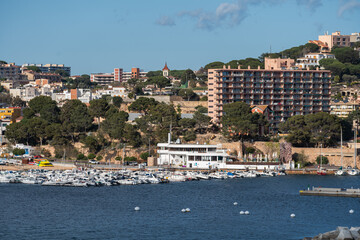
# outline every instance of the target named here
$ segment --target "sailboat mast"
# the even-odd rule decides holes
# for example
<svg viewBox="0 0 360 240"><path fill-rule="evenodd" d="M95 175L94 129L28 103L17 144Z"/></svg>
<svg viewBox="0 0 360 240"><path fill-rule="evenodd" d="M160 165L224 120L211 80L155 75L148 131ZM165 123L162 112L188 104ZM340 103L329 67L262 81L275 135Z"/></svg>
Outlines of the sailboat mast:
<svg viewBox="0 0 360 240"><path fill-rule="evenodd" d="M341 170L343 167L343 147L342 149L343 145L343 141L342 130L342 126L341 129Z"/></svg>
<svg viewBox="0 0 360 240"><path fill-rule="evenodd" d="M356 165L357 149L357 145L356 147L357 139L357 127L355 127L354 132L354 150L355 148L354 153L354 169L356 169Z"/></svg>
<svg viewBox="0 0 360 240"><path fill-rule="evenodd" d="M322 164L322 144L321 142L320 149L320 170L321 172Z"/></svg>

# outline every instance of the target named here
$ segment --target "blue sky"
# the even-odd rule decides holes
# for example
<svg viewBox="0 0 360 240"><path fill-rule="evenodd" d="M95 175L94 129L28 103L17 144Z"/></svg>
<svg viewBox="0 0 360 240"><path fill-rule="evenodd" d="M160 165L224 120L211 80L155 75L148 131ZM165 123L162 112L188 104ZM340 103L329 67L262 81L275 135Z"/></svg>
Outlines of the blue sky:
<svg viewBox="0 0 360 240"><path fill-rule="evenodd" d="M72 74L88 74L96 72L112 72L116 66L128 71L133 67L138 67L146 71L162 69L166 60L170 69L184 69L189 68L196 70L210 62L217 61L227 61L249 57L257 57L264 52L268 52L271 46L273 53L290 47L305 44L308 40L315 39L326 31L330 33L338 30L345 34L360 32L360 0L224 0L181 0L176 1L162 0L135 0L129 1L121 0L64 0L60 1L38 0L15 0L9 1L1 0L0 5L0 21L2 22L0 38L0 59L20 65L24 63L59 63L72 67Z"/></svg>

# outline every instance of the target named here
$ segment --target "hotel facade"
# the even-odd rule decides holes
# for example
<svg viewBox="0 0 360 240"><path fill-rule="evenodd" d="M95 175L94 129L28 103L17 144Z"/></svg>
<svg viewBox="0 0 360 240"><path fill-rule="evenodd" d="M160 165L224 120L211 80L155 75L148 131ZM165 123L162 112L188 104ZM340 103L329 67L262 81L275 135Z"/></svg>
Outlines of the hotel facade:
<svg viewBox="0 0 360 240"><path fill-rule="evenodd" d="M126 82L132 78L137 79L142 78L146 78L146 76L147 72L140 71L140 69L138 68L133 68L132 67L131 72L124 72L122 68L114 68L114 72L112 73L91 73L90 78L91 82L96 82L99 84L106 84Z"/></svg>
<svg viewBox="0 0 360 240"><path fill-rule="evenodd" d="M219 125L223 113L223 106L226 104L241 101L251 105L266 105L272 110L269 115L269 119L272 131L277 131L279 124L285 121L292 116L310 114L320 112L330 112L331 84L331 72L327 70L319 70L299 69L295 67L293 59L275 59L265 58L265 69L249 69L241 69L240 65L236 70L225 66L221 69L208 69L208 115L212 118L212 122Z"/></svg>

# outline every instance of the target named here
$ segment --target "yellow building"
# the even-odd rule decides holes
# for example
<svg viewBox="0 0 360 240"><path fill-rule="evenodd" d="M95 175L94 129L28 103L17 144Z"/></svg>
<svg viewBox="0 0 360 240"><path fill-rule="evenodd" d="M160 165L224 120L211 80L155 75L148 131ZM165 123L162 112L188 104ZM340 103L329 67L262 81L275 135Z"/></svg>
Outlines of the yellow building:
<svg viewBox="0 0 360 240"><path fill-rule="evenodd" d="M0 120L2 121L6 120L10 120L10 124L11 123L15 122L17 118L21 116L21 108L19 107L10 107L8 108L0 108Z"/></svg>

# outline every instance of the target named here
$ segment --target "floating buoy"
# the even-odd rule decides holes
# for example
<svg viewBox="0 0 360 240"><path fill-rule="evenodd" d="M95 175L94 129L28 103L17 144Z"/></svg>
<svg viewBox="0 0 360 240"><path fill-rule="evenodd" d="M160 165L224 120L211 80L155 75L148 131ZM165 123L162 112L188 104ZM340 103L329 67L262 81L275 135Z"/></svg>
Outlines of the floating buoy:
<svg viewBox="0 0 360 240"><path fill-rule="evenodd" d="M185 210L186 212L190 212L191 211L190 208L186 208Z"/></svg>
<svg viewBox="0 0 360 240"><path fill-rule="evenodd" d="M140 210L140 206L139 208L138 206L134 208L135 211L139 211Z"/></svg>
<svg viewBox="0 0 360 240"><path fill-rule="evenodd" d="M295 214L293 212L290 216L291 218L295 218Z"/></svg>
<svg viewBox="0 0 360 240"><path fill-rule="evenodd" d="M249 215L250 214L249 211L245 211L245 215Z"/></svg>
<svg viewBox="0 0 360 240"><path fill-rule="evenodd" d="M240 211L240 215L243 215L245 212L244 211Z"/></svg>
<svg viewBox="0 0 360 240"><path fill-rule="evenodd" d="M235 206L239 204L236 202L234 202L233 205L235 205Z"/></svg>
<svg viewBox="0 0 360 240"><path fill-rule="evenodd" d="M181 212L185 213L186 211L186 209L182 209Z"/></svg>
<svg viewBox="0 0 360 240"><path fill-rule="evenodd" d="M348 211L350 212L348 213L353 214L354 212L354 210L352 209Z"/></svg>

